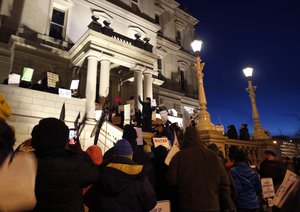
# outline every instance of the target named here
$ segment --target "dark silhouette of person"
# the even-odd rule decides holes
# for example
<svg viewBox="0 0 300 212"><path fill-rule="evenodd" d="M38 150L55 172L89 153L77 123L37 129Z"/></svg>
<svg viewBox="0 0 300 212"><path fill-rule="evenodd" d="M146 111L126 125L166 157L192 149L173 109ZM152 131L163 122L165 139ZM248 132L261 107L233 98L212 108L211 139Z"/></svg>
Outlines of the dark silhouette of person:
<svg viewBox="0 0 300 212"><path fill-rule="evenodd" d="M240 133L239 138L240 140L244 140L248 141L250 140L250 136L249 131L247 127L247 124L243 124L242 123L241 128L239 131Z"/></svg>
<svg viewBox="0 0 300 212"><path fill-rule="evenodd" d="M238 139L238 136L237 131L234 125L230 125L226 128L228 128L227 133L228 138L231 139Z"/></svg>
<svg viewBox="0 0 300 212"><path fill-rule="evenodd" d="M142 123L142 130L147 132L151 132L152 130L152 115L151 98L149 97L147 97L145 102L144 103L141 99L139 95L138 97L139 103L143 106L142 113L142 118L143 116Z"/></svg>

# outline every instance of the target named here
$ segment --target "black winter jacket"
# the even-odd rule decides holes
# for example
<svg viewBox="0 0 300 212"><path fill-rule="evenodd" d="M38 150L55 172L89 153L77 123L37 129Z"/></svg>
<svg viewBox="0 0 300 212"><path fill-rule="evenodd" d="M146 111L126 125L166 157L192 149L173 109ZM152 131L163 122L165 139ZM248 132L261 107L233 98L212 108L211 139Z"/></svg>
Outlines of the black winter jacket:
<svg viewBox="0 0 300 212"><path fill-rule="evenodd" d="M86 186L96 181L99 176L99 172L96 166L90 161L86 160L83 156L73 153L65 151L60 151L50 155L37 155L38 163L35 192L36 192L37 203L36 208L32 211L55 212L79 212L84 211L82 196L82 187Z"/></svg>
<svg viewBox="0 0 300 212"><path fill-rule="evenodd" d="M143 165L137 165L131 160L125 157L115 156L110 163L102 164L100 167L100 177L98 181L89 191L84 199L91 212L99 212L97 211L106 212L110 211L113 212L136 212L149 211L156 206L156 196L154 190L147 177L142 173Z"/></svg>

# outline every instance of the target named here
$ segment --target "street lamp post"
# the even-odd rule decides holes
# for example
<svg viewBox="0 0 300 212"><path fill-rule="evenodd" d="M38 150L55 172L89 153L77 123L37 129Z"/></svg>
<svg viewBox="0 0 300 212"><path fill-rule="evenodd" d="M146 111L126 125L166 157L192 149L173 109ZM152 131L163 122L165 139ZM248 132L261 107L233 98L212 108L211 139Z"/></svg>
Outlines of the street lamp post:
<svg viewBox="0 0 300 212"><path fill-rule="evenodd" d="M255 94L256 86L253 86L252 84L252 80L253 68L249 67L248 67L244 69L243 70L244 74L246 77L248 82L248 86L246 89L246 90L249 94L251 102L252 108L252 117L254 122L253 131L253 138L254 140L261 139L269 139L269 136L266 134L264 129L261 124L259 119L259 115L258 110L256 105Z"/></svg>
<svg viewBox="0 0 300 212"><path fill-rule="evenodd" d="M200 40L194 40L191 44L193 50L196 54L197 55L195 64L194 65L196 70L198 82L199 96L199 101L200 109L197 126L198 130L215 130L215 126L211 123L210 116L210 115L207 110L207 104L205 92L203 82L203 76L204 78L203 70L205 63L201 63L200 55L200 51L202 46L202 41Z"/></svg>

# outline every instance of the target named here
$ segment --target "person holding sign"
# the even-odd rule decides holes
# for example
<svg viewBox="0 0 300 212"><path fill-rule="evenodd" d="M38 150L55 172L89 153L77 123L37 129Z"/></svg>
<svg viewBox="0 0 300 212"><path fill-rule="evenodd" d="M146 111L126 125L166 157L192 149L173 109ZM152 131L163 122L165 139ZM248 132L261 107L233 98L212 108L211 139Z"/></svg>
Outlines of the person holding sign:
<svg viewBox="0 0 300 212"><path fill-rule="evenodd" d="M250 168L246 161L246 153L242 150L238 150L234 156L235 162L234 166L230 171L235 183L237 192L236 202L237 212L259 212L259 205L258 196L262 193L261 183L258 175L254 170Z"/></svg>
<svg viewBox="0 0 300 212"><path fill-rule="evenodd" d="M142 121L142 130L146 132L151 132L152 130L152 115L151 98L149 97L147 97L145 102L144 103L141 99L139 95L138 97L139 103L143 106L142 113L143 120Z"/></svg>

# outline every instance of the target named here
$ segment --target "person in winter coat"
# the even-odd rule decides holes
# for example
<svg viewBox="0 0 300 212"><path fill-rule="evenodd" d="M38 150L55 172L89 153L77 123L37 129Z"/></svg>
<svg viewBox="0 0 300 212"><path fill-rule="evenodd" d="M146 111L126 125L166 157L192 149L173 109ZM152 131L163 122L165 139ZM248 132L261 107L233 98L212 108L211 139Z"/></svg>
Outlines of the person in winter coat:
<svg viewBox="0 0 300 212"><path fill-rule="evenodd" d="M236 203L237 211L240 212L259 212L259 203L258 196L262 193L261 183L257 174L252 168L250 168L246 161L246 155L243 150L239 150L235 155L235 160L234 167L230 171L235 183L237 191Z"/></svg>
<svg viewBox="0 0 300 212"><path fill-rule="evenodd" d="M200 138L199 131L194 127L188 127L184 136L182 147L180 152L175 155L172 160L167 175L167 179L170 185L171 186L175 187L178 206L178 211L218 211L223 210L234 211L235 209L234 204L230 196L229 179L224 167L218 156L206 148L203 142Z"/></svg>
<svg viewBox="0 0 300 212"><path fill-rule="evenodd" d="M141 105L143 106L142 113L143 120L142 121L142 130L147 132L151 132L152 130L152 115L151 98L149 97L147 97L145 102L144 103L141 99L139 95L138 98L138 100Z"/></svg>
<svg viewBox="0 0 300 212"><path fill-rule="evenodd" d="M234 125L230 125L226 128L228 128L226 135L227 135L229 139L238 139L238 136L237 131Z"/></svg>
<svg viewBox="0 0 300 212"><path fill-rule="evenodd" d="M260 167L259 173L262 179L263 178L272 178L275 189L276 192L277 190L281 184L284 178L286 171L285 167L282 165L280 161L276 160L276 153L272 150L267 150L264 152L265 158L265 160L261 162Z"/></svg>
<svg viewBox="0 0 300 212"><path fill-rule="evenodd" d="M246 140L246 141L250 140L250 136L249 131L247 127L247 124L242 124L240 129L239 132L240 132L239 139L242 140Z"/></svg>
<svg viewBox="0 0 300 212"><path fill-rule="evenodd" d="M143 172L143 165L138 165L132 161L132 155L133 153L130 144L124 138L115 144L114 153L114 157L110 162L101 164L100 169L100 178L89 191L87 197L85 198L85 202L88 207L90 212L99 212L97 211L106 212L140 212L144 211L147 212L156 206L156 196L152 186Z"/></svg>
<svg viewBox="0 0 300 212"><path fill-rule="evenodd" d="M99 176L99 172L97 168L90 159L85 161L84 158L88 158L88 156L84 157L78 154L66 150L65 148L69 139L69 130L65 123L55 118L44 118L32 130L32 145L38 160L38 166L35 191L37 200L37 205L33 211L49 211L80 212L84 211L82 196L82 188L96 181Z"/></svg>
<svg viewBox="0 0 300 212"><path fill-rule="evenodd" d="M0 95L0 166L9 153L13 152L13 146L15 142L15 133L12 127L10 126L6 123L6 119L11 115L11 110L4 97L5 96Z"/></svg>
<svg viewBox="0 0 300 212"><path fill-rule="evenodd" d="M154 185L153 175L154 169L152 164L151 159L143 150L138 147L136 139L137 139L137 135L136 131L133 126L129 125L125 125L123 133L122 138L126 140L130 143L133 153L133 161L138 164L144 166L144 171L145 173L148 177L152 185ZM114 156L114 151L115 147L113 147L104 153L103 160L106 161L110 161Z"/></svg>

